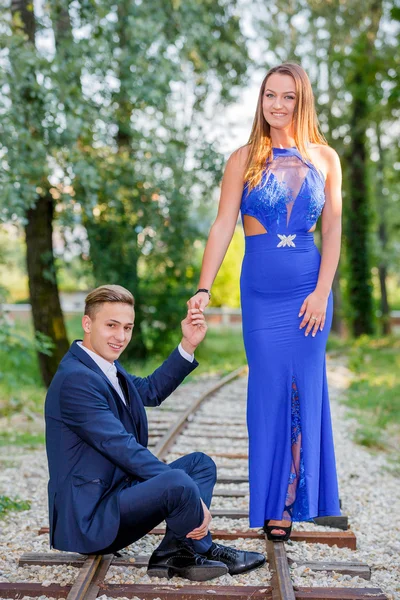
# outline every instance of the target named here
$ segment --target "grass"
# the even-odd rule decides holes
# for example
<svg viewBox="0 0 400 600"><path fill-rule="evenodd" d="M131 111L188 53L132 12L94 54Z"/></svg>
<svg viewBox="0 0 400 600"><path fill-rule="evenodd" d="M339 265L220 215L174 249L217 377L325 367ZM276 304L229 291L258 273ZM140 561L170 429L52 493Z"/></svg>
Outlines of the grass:
<svg viewBox="0 0 400 600"><path fill-rule="evenodd" d="M357 418L359 426L355 434L355 440L360 444L375 450L392 449L394 440L400 436L400 338L391 337L375 338L363 336L352 344L348 354L349 360L349 367L355 375L347 393L347 404L352 410L353 415Z"/></svg>
<svg viewBox="0 0 400 600"><path fill-rule="evenodd" d="M29 501L21 500L17 498L11 498L4 495L0 495L0 518L4 517L7 512L12 511L18 511L29 510L31 505Z"/></svg>
<svg viewBox="0 0 400 600"><path fill-rule="evenodd" d="M223 375L245 364L246 360L242 338L241 330L223 329L214 329L210 328L205 339L195 352L195 357L199 364L195 371L185 379L186 382L205 375L216 374ZM128 371L140 376L144 376L154 371L161 363L166 356L153 357L141 362L127 362L124 366Z"/></svg>
<svg viewBox="0 0 400 600"><path fill-rule="evenodd" d="M392 440L399 436L400 426L400 381L397 375L400 371L400 338L390 337L382 338L362 337L357 340L343 340L331 335L328 342L328 352L348 357L348 363L353 375L353 380L346 395L346 402L359 423L354 439L360 444L374 450L383 450L390 449ZM25 414L28 420L36 414L42 414L44 399L46 391L41 381L36 357L29 351L14 356L0 351L0 361L2 372L8 374L7 378L0 376L0 417L10 417L18 413ZM199 362L199 367L188 377L186 381L210 374L224 374L246 363L244 348L240 329L219 329L210 327L205 340L196 351L196 358ZM32 421L32 425L11 434L8 426L6 432L0 432L0 446L9 445L18 445L34 447L43 443L42 425ZM122 361L127 370L140 376L145 376L154 371L166 356L153 356L144 361ZM81 338L81 318L77 315L67 317L66 321L69 339ZM20 321L15 327L18 333L28 336L32 336L31 325Z"/></svg>
<svg viewBox="0 0 400 600"><path fill-rule="evenodd" d="M45 440L44 434L39 432L37 433L23 432L25 433L12 432L8 431L6 432L0 432L0 447L5 446L12 446L10 445L22 446L26 448L34 448L38 446L42 446L44 444Z"/></svg>

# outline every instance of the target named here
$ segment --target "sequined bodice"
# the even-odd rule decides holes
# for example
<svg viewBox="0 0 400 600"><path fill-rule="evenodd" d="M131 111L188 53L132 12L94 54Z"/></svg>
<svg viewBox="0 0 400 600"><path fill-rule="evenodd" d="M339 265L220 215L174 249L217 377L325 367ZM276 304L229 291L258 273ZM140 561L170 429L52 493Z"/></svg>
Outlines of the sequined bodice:
<svg viewBox="0 0 400 600"><path fill-rule="evenodd" d="M322 173L311 163L304 160L296 148L273 148L273 160L270 161L262 176L261 183L248 193L247 183L244 187L241 203L241 210L242 216L249 215L255 218L263 225L267 232L280 233L286 235L309 231L317 221L325 204L324 179Z"/></svg>

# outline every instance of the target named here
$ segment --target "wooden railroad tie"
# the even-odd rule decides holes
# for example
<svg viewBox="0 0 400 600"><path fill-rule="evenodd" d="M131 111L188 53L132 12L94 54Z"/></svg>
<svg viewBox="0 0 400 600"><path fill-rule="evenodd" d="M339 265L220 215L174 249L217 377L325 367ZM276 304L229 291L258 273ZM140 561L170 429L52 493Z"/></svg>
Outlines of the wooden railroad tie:
<svg viewBox="0 0 400 600"><path fill-rule="evenodd" d="M131 598L138 597L144 600L152 600L156 597L160 597L164 600L203 600L207 597L219 600L272 600L272 588L268 586L216 586L211 588L210 584L200 586L194 585L174 587L173 585L125 584L106 584L102 583L98 586L100 595L104 594L110 597L119 598L124 597ZM375 588L295 588L295 600L387 600L387 596L380 590ZM16 583L0 583L0 597L21 599L25 596L39 597L44 595L57 598L68 598L72 586L63 586L55 583L45 587L38 583ZM280 600L286 600L282 595Z"/></svg>
<svg viewBox="0 0 400 600"><path fill-rule="evenodd" d="M55 566L66 565L74 567L82 567L86 559L83 555L75 553L53 552L47 553L25 553L19 558L18 566ZM305 566L314 571L325 571L334 572L356 576L369 580L371 576L371 571L369 565L357 561L349 562L300 562L296 561L297 566ZM120 557L114 557L112 562L113 566L138 568L147 567L149 556L145 555L141 555L131 556L122 554ZM289 558L288 563L289 565L293 564L293 560Z"/></svg>
<svg viewBox="0 0 400 600"><path fill-rule="evenodd" d="M345 547L356 551L356 537L352 531L335 532L303 531L293 531L290 539L294 542L321 543L330 546L336 546L341 548ZM239 538L248 539L265 539L264 533L256 531L239 531L229 532L222 530L213 530L211 532L213 539L230 540L234 540ZM148 535L165 535L165 529L161 528L157 528L150 531ZM42 527L38 534L44 534L49 533L49 527Z"/></svg>

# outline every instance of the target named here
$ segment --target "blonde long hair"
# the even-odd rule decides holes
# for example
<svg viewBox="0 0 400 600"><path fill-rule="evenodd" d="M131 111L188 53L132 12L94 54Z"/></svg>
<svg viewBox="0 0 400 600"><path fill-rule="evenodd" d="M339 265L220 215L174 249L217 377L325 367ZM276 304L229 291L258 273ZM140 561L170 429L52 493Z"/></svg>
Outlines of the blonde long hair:
<svg viewBox="0 0 400 600"><path fill-rule="evenodd" d="M260 90L256 111L248 144L250 148L246 164L245 175L245 181L248 185L248 192L261 182L262 174L268 160L272 160L272 144L270 127L263 114L263 97L268 78L275 73L291 76L295 82L296 102L293 118L295 144L300 153L306 160L310 160L307 151L308 143L315 143L327 145L327 141L320 131L315 106L314 97L310 81L305 71L300 65L287 62L270 69L263 80Z"/></svg>

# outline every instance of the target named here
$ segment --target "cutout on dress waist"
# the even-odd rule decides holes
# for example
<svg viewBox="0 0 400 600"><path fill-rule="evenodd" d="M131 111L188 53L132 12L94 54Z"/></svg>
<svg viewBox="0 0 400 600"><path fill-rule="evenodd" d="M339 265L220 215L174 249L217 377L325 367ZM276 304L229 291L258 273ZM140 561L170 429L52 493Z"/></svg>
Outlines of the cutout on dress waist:
<svg viewBox="0 0 400 600"><path fill-rule="evenodd" d="M244 214L243 217L243 224L244 232L246 237L250 237L258 235L264 235L269 233L261 223L254 217L250 215ZM316 224L314 224L311 229L306 232L311 233L316 230Z"/></svg>
<svg viewBox="0 0 400 600"><path fill-rule="evenodd" d="M250 237L256 235L264 234L268 234L268 232L262 224L254 216L244 214L243 217L243 226L245 235ZM250 229L247 228L250 227Z"/></svg>

